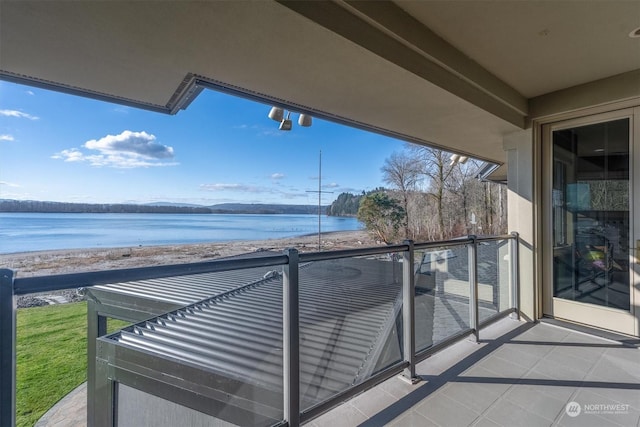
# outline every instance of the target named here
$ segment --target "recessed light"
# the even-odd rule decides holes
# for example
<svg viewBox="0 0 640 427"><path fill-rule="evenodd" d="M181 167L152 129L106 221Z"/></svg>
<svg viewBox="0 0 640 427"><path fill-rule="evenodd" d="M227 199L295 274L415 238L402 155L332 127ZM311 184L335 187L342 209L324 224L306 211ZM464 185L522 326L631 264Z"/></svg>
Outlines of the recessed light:
<svg viewBox="0 0 640 427"><path fill-rule="evenodd" d="M630 32L629 35L630 38L640 38L640 27L638 27Z"/></svg>

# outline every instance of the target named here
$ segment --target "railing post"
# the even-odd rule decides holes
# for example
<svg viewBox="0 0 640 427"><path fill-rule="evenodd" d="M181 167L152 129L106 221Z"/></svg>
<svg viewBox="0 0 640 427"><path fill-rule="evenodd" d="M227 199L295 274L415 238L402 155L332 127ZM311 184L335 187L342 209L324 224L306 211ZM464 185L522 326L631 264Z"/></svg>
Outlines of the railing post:
<svg viewBox="0 0 640 427"><path fill-rule="evenodd" d="M515 232L512 232L513 239L511 241L511 254L510 258L511 262L511 276L512 280L511 285L511 297L512 295L511 305L515 310L511 317L517 320L520 320L519 298L520 283L519 266L519 233Z"/></svg>
<svg viewBox="0 0 640 427"><path fill-rule="evenodd" d="M477 267L477 238L474 234L468 237L472 240L468 247L468 265L469 275L470 295L469 302L470 326L474 333L476 342L479 342L479 335L478 300L478 290Z"/></svg>
<svg viewBox="0 0 640 427"><path fill-rule="evenodd" d="M299 392L300 388L299 379L300 362L299 357L299 275L299 255L297 249L286 249L285 253L288 257L288 263L283 268L283 381L284 387L283 398L284 418L290 427L298 427L300 423L300 405Z"/></svg>
<svg viewBox="0 0 640 427"><path fill-rule="evenodd" d="M15 398L16 382L16 309L13 288L14 276L13 271L3 268L0 272L0 426L6 426L11 427L15 426L16 403Z"/></svg>
<svg viewBox="0 0 640 427"><path fill-rule="evenodd" d="M97 352L97 338L107 333L107 318L99 314L96 302L90 298L87 298L87 391L87 426L90 427L97 425L98 421L95 416L96 412L95 406L96 400L96 387L97 381L96 377L97 367L97 362L96 358Z"/></svg>
<svg viewBox="0 0 640 427"><path fill-rule="evenodd" d="M403 271L403 303L402 307L403 319L403 353L404 361L408 362L409 366L405 369L402 377L404 380L414 384L420 381L415 372L415 349L416 345L415 332L415 291L414 244L412 240L408 240L403 243L408 245L408 250L403 252L403 261L402 265Z"/></svg>

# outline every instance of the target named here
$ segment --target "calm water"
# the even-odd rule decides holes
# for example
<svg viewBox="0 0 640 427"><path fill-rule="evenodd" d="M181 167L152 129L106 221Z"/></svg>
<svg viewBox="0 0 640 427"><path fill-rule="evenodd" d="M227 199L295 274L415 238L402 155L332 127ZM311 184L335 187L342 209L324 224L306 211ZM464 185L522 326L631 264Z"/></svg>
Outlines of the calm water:
<svg viewBox="0 0 640 427"><path fill-rule="evenodd" d="M279 238L318 233L318 215L271 215L179 214L74 214L32 213L0 213L0 253L7 253L55 249L142 246L242 240L253 240ZM356 218L322 217L322 232L356 230L362 228Z"/></svg>

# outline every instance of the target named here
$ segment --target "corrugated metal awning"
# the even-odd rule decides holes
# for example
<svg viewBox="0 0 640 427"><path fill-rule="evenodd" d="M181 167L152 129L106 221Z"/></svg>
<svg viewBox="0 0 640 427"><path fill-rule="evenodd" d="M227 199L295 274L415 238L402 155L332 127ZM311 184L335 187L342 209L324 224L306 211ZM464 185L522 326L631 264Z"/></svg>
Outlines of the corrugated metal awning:
<svg viewBox="0 0 640 427"><path fill-rule="evenodd" d="M401 295L400 266L387 260L351 258L310 263L300 269L300 309L301 407L307 408L365 379L373 372L399 359L400 353L397 341L396 320ZM278 393L282 393L282 274L271 274L253 284L225 293L128 328L108 338L112 343L197 366L204 370L237 380L241 379L248 384ZM389 345L389 339L395 340L396 345Z"/></svg>

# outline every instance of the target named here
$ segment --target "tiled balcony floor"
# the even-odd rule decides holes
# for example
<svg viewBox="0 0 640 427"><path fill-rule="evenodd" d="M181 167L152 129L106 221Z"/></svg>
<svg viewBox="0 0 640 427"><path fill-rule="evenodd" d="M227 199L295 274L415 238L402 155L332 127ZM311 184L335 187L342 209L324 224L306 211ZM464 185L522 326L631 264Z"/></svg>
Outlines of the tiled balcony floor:
<svg viewBox="0 0 640 427"><path fill-rule="evenodd" d="M434 355L417 366L417 373L424 381L412 386L394 377L310 422L311 426L465 426L640 426L640 350L637 346L637 340L623 343L545 323L534 324L505 319L481 331L479 344L466 339ZM574 411L567 411L568 403Z"/></svg>
<svg viewBox="0 0 640 427"><path fill-rule="evenodd" d="M640 427L640 349L629 343L622 343L544 323L534 324L505 319L481 331L481 343L464 340L434 355L417 366L417 374L424 380L412 386L394 377L307 424L311 426L440 426L625 426ZM73 393L58 404L39 422L38 426L84 426L86 397L83 389ZM581 413L572 418L565 410L570 401L580 405Z"/></svg>

